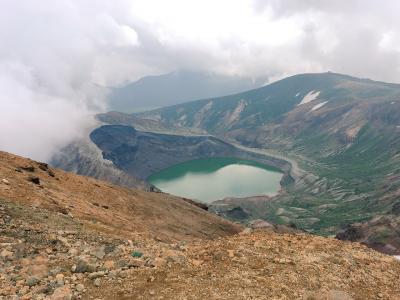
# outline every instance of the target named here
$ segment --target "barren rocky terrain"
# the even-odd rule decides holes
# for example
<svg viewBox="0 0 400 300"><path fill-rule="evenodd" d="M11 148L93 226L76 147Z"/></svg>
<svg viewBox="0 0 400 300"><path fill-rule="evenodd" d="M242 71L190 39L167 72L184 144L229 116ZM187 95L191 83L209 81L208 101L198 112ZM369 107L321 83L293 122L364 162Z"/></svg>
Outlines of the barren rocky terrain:
<svg viewBox="0 0 400 300"><path fill-rule="evenodd" d="M400 263L392 257L379 253L360 244L305 234L284 226L273 226L265 222L255 222L252 229L228 222L185 200L160 193L146 192L115 186L108 183L50 168L45 164L26 159L0 151L0 299L400 299L399 281Z"/></svg>

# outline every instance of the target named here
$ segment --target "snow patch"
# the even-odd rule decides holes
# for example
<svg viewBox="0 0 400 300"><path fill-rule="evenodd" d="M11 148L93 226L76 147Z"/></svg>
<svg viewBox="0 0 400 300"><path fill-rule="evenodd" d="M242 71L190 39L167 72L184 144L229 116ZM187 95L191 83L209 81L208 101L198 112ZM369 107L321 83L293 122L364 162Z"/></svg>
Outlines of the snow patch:
<svg viewBox="0 0 400 300"><path fill-rule="evenodd" d="M311 110L312 111L318 110L320 108L325 105L328 101L324 101L324 102L318 104L314 106Z"/></svg>
<svg viewBox="0 0 400 300"><path fill-rule="evenodd" d="M301 94L299 93L298 93L294 96L297 97Z"/></svg>
<svg viewBox="0 0 400 300"><path fill-rule="evenodd" d="M319 96L320 92L321 91L313 91L315 90L311 91L306 95L304 97L300 103L299 102L298 106L304 104L308 103L315 100Z"/></svg>

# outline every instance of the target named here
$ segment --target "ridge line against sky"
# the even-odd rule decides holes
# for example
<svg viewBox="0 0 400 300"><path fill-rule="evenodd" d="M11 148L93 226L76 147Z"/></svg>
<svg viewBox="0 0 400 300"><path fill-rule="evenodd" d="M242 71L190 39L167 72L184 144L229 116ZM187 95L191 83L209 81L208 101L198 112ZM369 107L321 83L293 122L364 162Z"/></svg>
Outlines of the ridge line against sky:
<svg viewBox="0 0 400 300"><path fill-rule="evenodd" d="M92 114L104 110L107 91L103 86L118 86L146 75L159 74L181 69L212 72L256 78L261 76L273 81L296 73L332 71L391 82L400 82L400 38L399 1L345 0L330 1L310 0L205 0L201 1L179 0L132 0L58 0L4 0L0 12L0 102L1 106L0 135L0 149L47 161L55 151L80 135L93 124Z"/></svg>

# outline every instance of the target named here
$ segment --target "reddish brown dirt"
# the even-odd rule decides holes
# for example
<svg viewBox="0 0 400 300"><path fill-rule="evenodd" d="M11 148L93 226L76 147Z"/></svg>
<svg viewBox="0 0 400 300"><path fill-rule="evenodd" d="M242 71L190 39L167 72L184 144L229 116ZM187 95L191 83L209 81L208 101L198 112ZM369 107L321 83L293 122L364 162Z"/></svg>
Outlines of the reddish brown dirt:
<svg viewBox="0 0 400 300"><path fill-rule="evenodd" d="M226 221L176 197L163 194L132 190L50 168L42 164L0 151L0 299L72 299L321 299L339 300L358 299L400 299L400 262L389 256L379 253L360 244L287 231L270 227L264 230L252 231Z"/></svg>

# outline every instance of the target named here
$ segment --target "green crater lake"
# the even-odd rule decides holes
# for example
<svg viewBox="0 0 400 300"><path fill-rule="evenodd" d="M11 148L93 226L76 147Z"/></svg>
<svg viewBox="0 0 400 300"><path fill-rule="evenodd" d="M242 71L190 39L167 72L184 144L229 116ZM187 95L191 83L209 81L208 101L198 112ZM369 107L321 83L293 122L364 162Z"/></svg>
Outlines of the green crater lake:
<svg viewBox="0 0 400 300"><path fill-rule="evenodd" d="M280 188L280 181L283 175L280 170L252 161L230 158L209 158L189 161L170 167L148 177L149 182L164 192L175 195L205 202L210 202L228 197L246 197L260 195L273 195L277 193Z"/></svg>

